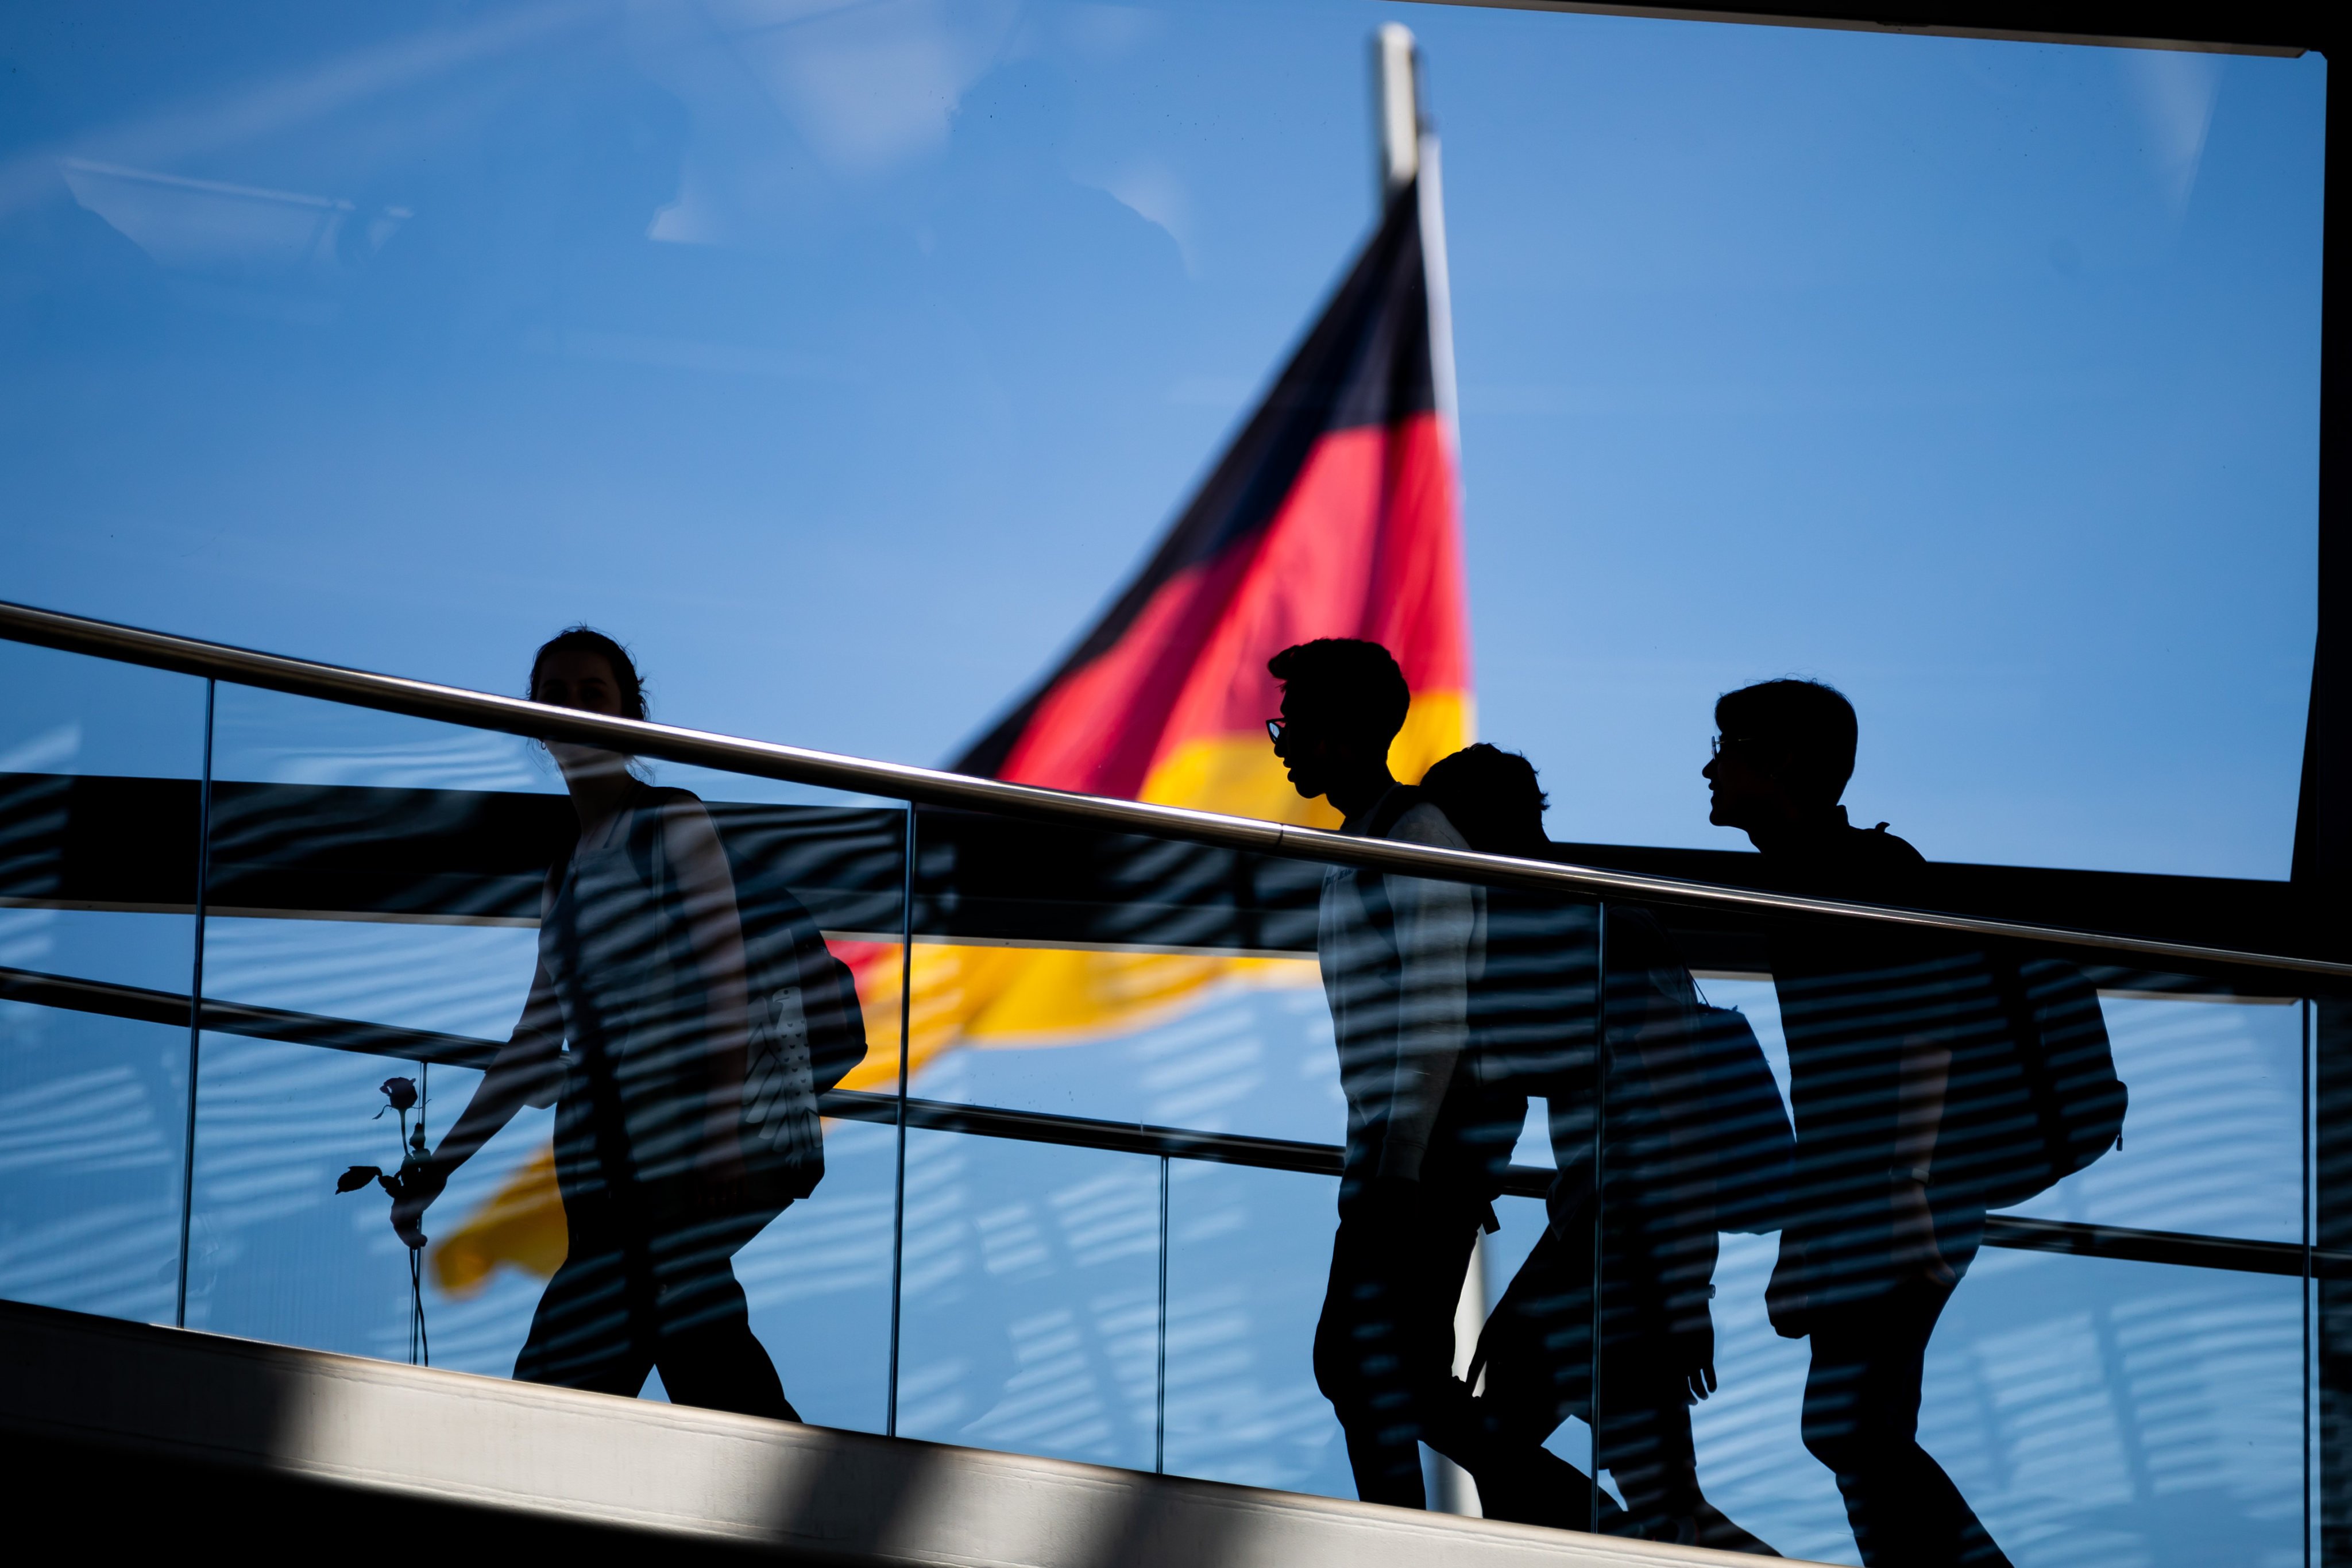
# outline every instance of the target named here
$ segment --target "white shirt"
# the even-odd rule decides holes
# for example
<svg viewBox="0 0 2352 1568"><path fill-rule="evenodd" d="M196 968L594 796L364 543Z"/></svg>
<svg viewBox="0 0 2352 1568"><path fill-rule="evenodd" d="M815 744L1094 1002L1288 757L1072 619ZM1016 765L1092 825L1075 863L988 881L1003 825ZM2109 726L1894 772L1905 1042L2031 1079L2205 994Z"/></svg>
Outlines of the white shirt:
<svg viewBox="0 0 2352 1568"><path fill-rule="evenodd" d="M1441 1107L1468 1044L1468 993L1483 967L1486 893L1476 885L1334 868L1326 869L1318 913L1318 959L1331 1015L1349 1112L1345 1178L1360 1182L1380 1176L1418 1180ZM1439 808L1417 801L1382 835L1388 840L1455 849L1469 847ZM1361 836L1379 809L1377 805L1347 822L1342 831Z"/></svg>

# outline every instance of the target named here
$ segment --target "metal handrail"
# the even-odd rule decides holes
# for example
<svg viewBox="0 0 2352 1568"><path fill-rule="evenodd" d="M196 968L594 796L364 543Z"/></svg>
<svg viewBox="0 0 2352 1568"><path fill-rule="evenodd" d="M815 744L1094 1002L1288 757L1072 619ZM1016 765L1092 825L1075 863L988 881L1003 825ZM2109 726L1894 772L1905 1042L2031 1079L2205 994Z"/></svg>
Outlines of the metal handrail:
<svg viewBox="0 0 2352 1568"><path fill-rule="evenodd" d="M976 809L1091 829L1123 832L1381 871L1475 881L1558 893L1701 906L1764 914L1818 916L1956 933L1996 941L2095 949L2208 967L2245 967L2352 980L2352 963L2142 939L2105 932L1758 890L1638 873L1411 845L1173 806L1077 794L603 715L200 640L0 601L0 638L420 718L541 739L561 739L689 764L920 804Z"/></svg>

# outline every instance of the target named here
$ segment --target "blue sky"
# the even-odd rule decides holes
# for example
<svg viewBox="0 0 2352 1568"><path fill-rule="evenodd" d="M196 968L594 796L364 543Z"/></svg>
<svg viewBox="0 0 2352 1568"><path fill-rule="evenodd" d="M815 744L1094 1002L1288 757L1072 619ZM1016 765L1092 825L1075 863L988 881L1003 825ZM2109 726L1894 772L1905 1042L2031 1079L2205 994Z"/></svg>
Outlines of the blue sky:
<svg viewBox="0 0 2352 1568"><path fill-rule="evenodd" d="M1149 545L1367 229L1372 189L1366 37L1393 16L1419 32L1445 159L1482 731L1545 768L1559 837L1738 847L1703 820L1707 705L1727 686L1795 670L1840 683L1863 710L1856 816L1890 819L1936 858L2273 877L2286 873L2313 624L2323 63L1353 3L1107 6L931 0L709 0L693 5L226 6L199 36L160 30L134 8L20 9L0 22L0 456L11 476L5 596L467 685L512 690L538 638L584 617L636 644L673 721L902 760L940 761L1056 653Z"/></svg>

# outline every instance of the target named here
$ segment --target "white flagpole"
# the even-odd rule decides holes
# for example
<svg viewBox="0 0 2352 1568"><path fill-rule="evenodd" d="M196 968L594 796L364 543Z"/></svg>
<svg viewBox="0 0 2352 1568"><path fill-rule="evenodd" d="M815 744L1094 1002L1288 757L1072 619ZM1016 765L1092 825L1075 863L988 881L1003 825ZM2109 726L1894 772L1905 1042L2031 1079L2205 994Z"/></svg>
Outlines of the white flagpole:
<svg viewBox="0 0 2352 1568"><path fill-rule="evenodd" d="M1417 201L1428 301L1433 393L1440 419L1459 475L1459 438L1438 144L1422 112L1419 87L1419 57L1412 33L1401 24L1384 24L1373 37L1375 115L1379 143L1379 202L1382 211L1393 195L1418 177ZM1475 1243L1454 1313L1455 1375L1465 1374L1487 1310L1482 1237ZM1467 1473L1442 1456L1434 1456L1436 1507L1453 1514L1478 1517L1482 1511L1475 1482Z"/></svg>
<svg viewBox="0 0 2352 1568"><path fill-rule="evenodd" d="M1380 156L1377 194L1379 205L1384 209L1388 196L1412 180L1417 169L1422 133L1415 38L1410 30L1399 23L1381 26L1374 37L1374 109Z"/></svg>
<svg viewBox="0 0 2352 1568"><path fill-rule="evenodd" d="M1454 346L1439 145L1434 132L1424 132L1419 143L1419 205L1430 315L1431 346L1435 401L1454 449L1459 476L1459 437Z"/></svg>
<svg viewBox="0 0 2352 1568"><path fill-rule="evenodd" d="M1435 399L1460 474L1460 441L1439 146L1422 107L1421 58L1413 34L1400 23L1381 25L1373 37L1375 122L1379 145L1378 197L1381 210L1395 192L1419 176L1418 198L1430 314L1431 345Z"/></svg>

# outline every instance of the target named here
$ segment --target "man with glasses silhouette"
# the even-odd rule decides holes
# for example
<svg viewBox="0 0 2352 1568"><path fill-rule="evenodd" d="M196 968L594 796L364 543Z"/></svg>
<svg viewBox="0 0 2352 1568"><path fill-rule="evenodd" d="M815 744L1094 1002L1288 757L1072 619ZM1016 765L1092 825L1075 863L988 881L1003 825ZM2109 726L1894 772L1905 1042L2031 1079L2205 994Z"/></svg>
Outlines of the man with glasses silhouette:
<svg viewBox="0 0 2352 1568"><path fill-rule="evenodd" d="M1468 1396L1453 1377L1454 1317L1480 1224L1491 1222L1491 1152L1465 1130L1491 1121L1467 1062L1469 992L1482 962L1484 893L1473 885L1335 868L1325 871L1318 927L1318 959L1333 1022L1349 1118L1338 1230L1313 1358L1318 1384L1339 1415L1360 1498L1406 1507L1426 1507L1419 1443L1458 1456ZM1284 688L1280 719L1267 722L1276 752L1303 798L1328 797L1350 834L1459 850L1467 846L1442 812L1390 774L1387 753L1409 710L1410 692L1395 660L1376 643L1322 638L1283 650L1267 667Z"/></svg>

